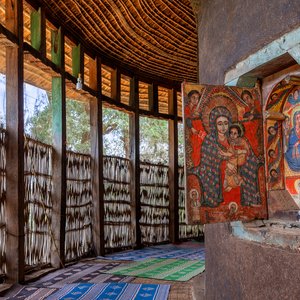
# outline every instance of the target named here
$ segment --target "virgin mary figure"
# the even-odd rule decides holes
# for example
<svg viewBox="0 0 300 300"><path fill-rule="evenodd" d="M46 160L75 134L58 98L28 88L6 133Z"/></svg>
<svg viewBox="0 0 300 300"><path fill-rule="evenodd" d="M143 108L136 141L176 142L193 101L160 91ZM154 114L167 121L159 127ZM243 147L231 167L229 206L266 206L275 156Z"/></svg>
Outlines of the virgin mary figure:
<svg viewBox="0 0 300 300"><path fill-rule="evenodd" d="M239 169L235 166L226 163L233 154L230 153L229 128L233 121L232 115L228 108L224 106L217 106L211 110L206 127L210 133L204 139L201 150L201 158L199 175L202 189L201 205L208 207L216 207L223 203L228 204L234 201L237 205L250 206L254 204L261 204L261 199L258 187L258 161L249 143L249 152L243 165L239 166ZM225 172L229 172L230 175L239 173L243 180L241 184L228 192L226 192L224 186Z"/></svg>

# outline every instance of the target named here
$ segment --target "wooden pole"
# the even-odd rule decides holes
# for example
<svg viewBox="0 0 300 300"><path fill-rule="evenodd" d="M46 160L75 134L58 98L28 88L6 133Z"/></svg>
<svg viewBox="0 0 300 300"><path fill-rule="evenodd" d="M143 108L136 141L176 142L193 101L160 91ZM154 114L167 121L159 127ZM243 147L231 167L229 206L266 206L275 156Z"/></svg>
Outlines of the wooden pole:
<svg viewBox="0 0 300 300"><path fill-rule="evenodd" d="M131 216L132 222L132 226L133 246L136 248L141 248L141 231L139 221L141 216L140 193L140 152L139 147L140 147L139 124L139 96L138 77L131 78L130 99L130 105L134 107L134 114L131 115L129 120L130 144L130 158L132 166L131 179L130 185L132 205L132 211Z"/></svg>
<svg viewBox="0 0 300 300"><path fill-rule="evenodd" d="M22 9L22 1L14 0L6 1L6 24L7 28L18 37L19 47L6 47L6 123L8 135L7 154L6 160L7 166L7 191L6 214L7 237L6 248L7 277L9 282L22 282L24 279L25 258L24 253L24 129L23 106L23 52Z"/></svg>
<svg viewBox="0 0 300 300"><path fill-rule="evenodd" d="M169 93L169 114L174 114L174 120L169 120L169 181L170 203L170 225L169 229L170 235L170 239L172 243L177 243L179 240L179 223L178 190L178 128L177 105L176 90L172 89Z"/></svg>
<svg viewBox="0 0 300 300"><path fill-rule="evenodd" d="M65 76L52 77L52 99L53 121L53 191L52 195L53 205L53 210L52 223L55 243L52 243L51 262L54 267L60 267L64 265L65 261L65 242L66 220L66 99ZM62 33L59 39L60 43L58 49L62 49L58 52L56 51L57 56L61 60L56 62L59 65L64 66L64 38ZM58 46L52 43L52 47L56 47Z"/></svg>
<svg viewBox="0 0 300 300"><path fill-rule="evenodd" d="M103 167L103 152L102 129L102 112L101 89L101 63L100 58L96 58L96 72L90 73L90 86L98 89L98 98L91 100L90 105L91 133L91 146L92 168L92 181L93 209L93 238L96 255L105 255L104 240L104 204Z"/></svg>

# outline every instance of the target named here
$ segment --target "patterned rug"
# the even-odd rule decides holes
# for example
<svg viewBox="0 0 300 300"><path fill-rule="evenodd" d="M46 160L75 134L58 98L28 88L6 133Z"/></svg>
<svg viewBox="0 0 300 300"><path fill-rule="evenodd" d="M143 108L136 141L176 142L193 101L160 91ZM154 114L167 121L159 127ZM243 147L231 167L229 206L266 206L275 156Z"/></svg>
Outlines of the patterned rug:
<svg viewBox="0 0 300 300"><path fill-rule="evenodd" d="M30 286L15 285L7 292L3 298L1 297L0 299L13 300L19 299L24 300L35 300L40 299L38 300L46 299L46 297L58 290L57 289L43 288L34 287Z"/></svg>
<svg viewBox="0 0 300 300"><path fill-rule="evenodd" d="M170 285L144 284L113 283L94 284L86 283L81 283L77 284L72 284L66 285L61 289L47 298L47 300L54 300L65 299L71 300L75 299L88 300L93 300L100 299L111 300L115 299L122 300L129 300L133 299L138 300L146 299L151 300L166 300L169 293Z"/></svg>
<svg viewBox="0 0 300 300"><path fill-rule="evenodd" d="M62 288L65 284L70 283L86 282L93 283L118 282L129 282L134 279L131 277L104 273L104 272L121 264L114 262L113 263L93 264L89 264L79 263L73 266L63 269L58 270L43 277L37 281L30 283L31 286L38 287Z"/></svg>
<svg viewBox="0 0 300 300"><path fill-rule="evenodd" d="M118 260L132 260L137 261L144 260L150 258L178 258L194 260L205 260L205 250L203 244L198 243L194 242L192 247L180 245L164 245L149 247L138 250L133 250L116 253L108 255L104 257L98 257L103 259ZM194 246L198 244L198 247Z"/></svg>
<svg viewBox="0 0 300 300"><path fill-rule="evenodd" d="M139 277L151 278L167 280L180 281L186 281L199 274L204 271L205 267L205 261L202 260L200 261L181 259L165 259L157 258L153 259L152 258L142 261L135 262L124 265L122 265L106 271L108 273L118 275L123 275Z"/></svg>

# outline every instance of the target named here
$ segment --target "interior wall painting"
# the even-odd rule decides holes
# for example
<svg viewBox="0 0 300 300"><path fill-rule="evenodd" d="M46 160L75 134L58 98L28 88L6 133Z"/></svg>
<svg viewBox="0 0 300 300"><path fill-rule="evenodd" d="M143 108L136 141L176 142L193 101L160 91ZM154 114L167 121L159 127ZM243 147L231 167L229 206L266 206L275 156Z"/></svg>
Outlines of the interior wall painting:
<svg viewBox="0 0 300 300"><path fill-rule="evenodd" d="M286 182L286 187L290 194L295 197L299 197L300 191L300 93L300 86L294 86L290 93L287 95L284 106L283 111L284 116L285 114L285 120L283 123L284 132L283 136L284 146L284 166Z"/></svg>
<svg viewBox="0 0 300 300"><path fill-rule="evenodd" d="M185 160L187 221L191 224L199 223L203 224L239 220L263 219L267 217L264 161L263 148L263 135L261 105L261 96L258 89L243 89L231 87L203 85L184 83L182 87L184 104L183 109L185 137Z"/></svg>
<svg viewBox="0 0 300 300"><path fill-rule="evenodd" d="M289 76L275 86L267 101L266 111L269 115L278 116L278 118L272 118L267 120L265 134L267 157L267 174L268 190L286 189L295 200L299 202L300 188L300 100L300 78L295 76Z"/></svg>

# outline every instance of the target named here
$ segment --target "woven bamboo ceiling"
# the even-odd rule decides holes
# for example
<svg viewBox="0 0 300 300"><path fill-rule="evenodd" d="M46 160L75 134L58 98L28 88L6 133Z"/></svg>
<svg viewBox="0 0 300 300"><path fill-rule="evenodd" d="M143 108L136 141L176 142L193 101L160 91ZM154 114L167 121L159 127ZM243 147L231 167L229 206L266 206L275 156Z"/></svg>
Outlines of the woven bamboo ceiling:
<svg viewBox="0 0 300 300"><path fill-rule="evenodd" d="M59 20L64 27L87 45L90 45L99 51L104 57L115 60L124 67L128 66L136 71L158 77L178 81L188 80L193 82L197 81L197 41L196 22L190 0L63 0L39 0L54 18Z"/></svg>

